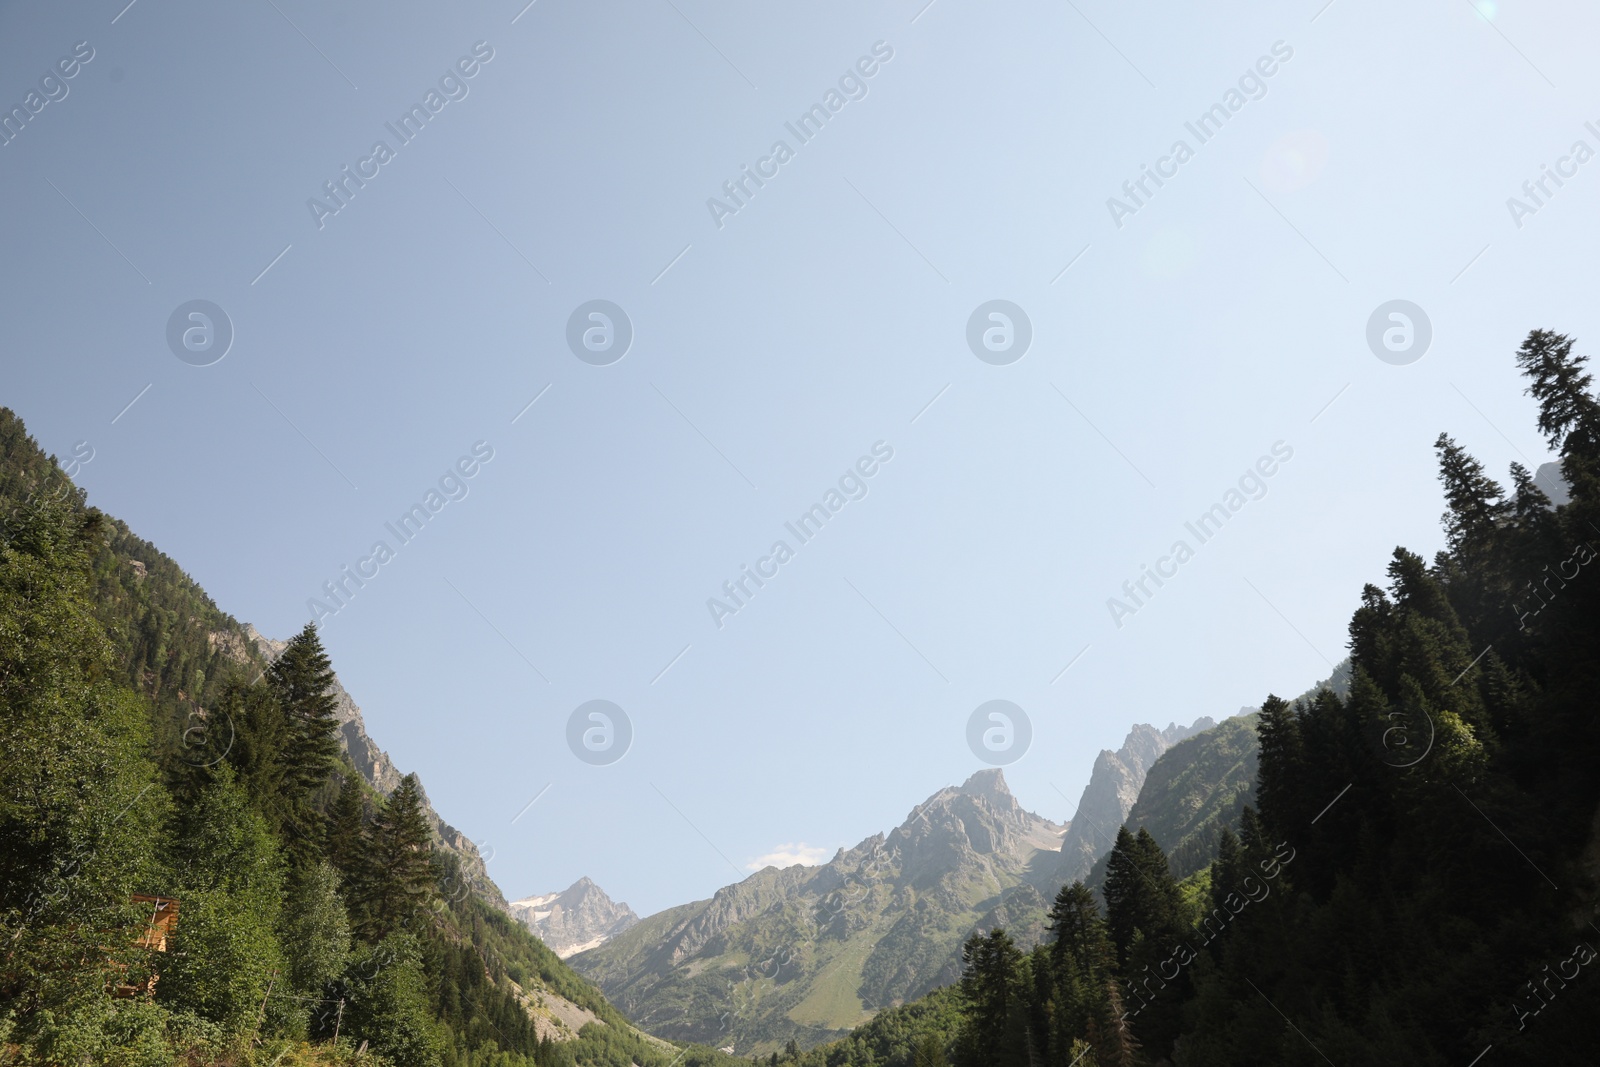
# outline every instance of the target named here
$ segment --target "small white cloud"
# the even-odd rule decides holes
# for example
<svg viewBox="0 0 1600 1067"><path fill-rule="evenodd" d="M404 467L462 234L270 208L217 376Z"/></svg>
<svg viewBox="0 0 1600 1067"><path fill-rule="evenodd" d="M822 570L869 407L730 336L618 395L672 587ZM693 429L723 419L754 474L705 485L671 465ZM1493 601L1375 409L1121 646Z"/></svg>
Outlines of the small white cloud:
<svg viewBox="0 0 1600 1067"><path fill-rule="evenodd" d="M748 863L746 869L759 870L769 866L784 868L797 865L816 866L826 861L831 853L825 847L811 846L802 843L779 844L774 850Z"/></svg>

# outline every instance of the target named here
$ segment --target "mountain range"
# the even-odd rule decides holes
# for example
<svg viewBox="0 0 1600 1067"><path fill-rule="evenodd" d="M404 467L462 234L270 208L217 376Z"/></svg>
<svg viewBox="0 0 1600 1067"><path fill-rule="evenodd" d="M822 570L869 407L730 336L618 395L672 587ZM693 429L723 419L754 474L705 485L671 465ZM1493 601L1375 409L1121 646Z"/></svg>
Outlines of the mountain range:
<svg viewBox="0 0 1600 1067"><path fill-rule="evenodd" d="M804 1048L839 1037L880 1010L905 1003L960 978L962 944L973 931L1004 927L1023 946L1044 940L1049 901L1064 883L1088 877L1139 799L1149 777L1171 749L1215 734L1216 722L1207 716L1187 726L1134 726L1119 750L1099 753L1072 821L1059 824L1019 806L999 769L980 770L960 786L942 789L915 807L900 826L841 851L822 866L769 867L711 896L646 918L569 961L638 1024L665 1037L732 1047L739 1053L766 1054L792 1041ZM1232 720L1223 748L1238 747L1241 728L1253 743L1254 732ZM1218 816L1238 822L1235 807Z"/></svg>
<svg viewBox="0 0 1600 1067"><path fill-rule="evenodd" d="M915 999L959 979L961 944L972 931L1004 927L1024 946L1044 941L1049 900L1062 885L1081 878L1098 889L1117 826L1147 827L1168 850L1180 879L1208 863L1222 824L1235 826L1254 780L1256 751L1253 714L1222 722L1204 716L1188 726L1135 724L1118 750L1099 752L1071 821L1059 824L1020 807L999 769L980 770L960 786L943 788L913 808L901 826L840 851L821 867L769 867L704 899L641 918L585 876L564 890L508 902L490 877L473 841L425 806L436 847L453 858L480 900L520 921L643 1030L664 1038L765 1054L793 1039L802 1049L839 1038L880 1011ZM402 776L366 731L360 708L336 679L334 690L343 752L371 786L387 796ZM273 659L285 645L245 625L242 632L262 659ZM212 642L227 650L231 639L224 630ZM568 1005L545 994L555 1010Z"/></svg>
<svg viewBox="0 0 1600 1067"><path fill-rule="evenodd" d="M823 866L768 867L710 897L655 914L568 962L641 1026L664 1037L761 1052L793 1040L807 1047L838 1036L882 1008L916 997L959 976L960 944L975 927L1041 915L1065 827L1020 808L998 769L985 769L958 787L942 789L914 808L901 826L840 851Z"/></svg>
<svg viewBox="0 0 1600 1067"><path fill-rule="evenodd" d="M1134 725L1119 748L1098 753L1071 820L1059 824L1020 807L999 769L985 769L917 804L899 826L842 850L822 866L769 867L709 897L641 918L585 876L566 889L508 902L487 872L473 842L426 807L436 847L455 859L482 901L520 921L645 1032L664 1038L764 1055L792 1041L804 1049L838 1039L879 1012L917 999L960 978L961 944L973 932L1003 927L1024 947L1046 940L1049 901L1063 884L1082 879L1098 892L1118 826L1149 829L1167 852L1175 876L1182 879L1209 865L1222 826L1237 828L1244 804L1251 802L1257 767L1256 708L1220 722L1204 716L1187 725ZM341 746L372 788L387 794L400 783L400 771L366 732L360 709L336 681ZM568 1035L585 1021L572 1005L546 991L546 1015L574 1014L571 1029L551 1028L552 1037ZM262 657L271 660L284 646L246 625L242 631ZM1329 679L1311 688L1348 689L1348 664L1342 662Z"/></svg>

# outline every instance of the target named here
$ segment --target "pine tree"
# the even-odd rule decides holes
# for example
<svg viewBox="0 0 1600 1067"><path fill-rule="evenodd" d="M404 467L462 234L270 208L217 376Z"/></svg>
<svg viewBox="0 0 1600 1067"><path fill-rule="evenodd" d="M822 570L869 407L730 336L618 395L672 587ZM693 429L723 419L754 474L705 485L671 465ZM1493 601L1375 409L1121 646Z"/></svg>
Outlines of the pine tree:
<svg viewBox="0 0 1600 1067"><path fill-rule="evenodd" d="M1234 915L1244 908L1243 879L1250 872L1242 845L1231 827L1224 826L1219 836L1217 855L1211 866L1211 881L1209 895L1209 910L1198 926L1196 939L1211 946L1214 958L1221 959L1221 953Z"/></svg>
<svg viewBox="0 0 1600 1067"><path fill-rule="evenodd" d="M1305 770L1299 718L1291 704L1270 694L1262 704L1257 726L1259 742L1259 762L1257 792L1257 802L1263 812L1270 812L1286 826L1298 826L1302 822L1296 799L1301 795Z"/></svg>
<svg viewBox="0 0 1600 1067"><path fill-rule="evenodd" d="M354 953L347 966L343 982L348 1003L342 1020L351 1038L369 1040L372 1048L393 1062L411 1067L439 1067L443 1044L428 1007L427 982L419 941L409 933L393 932L377 944Z"/></svg>
<svg viewBox="0 0 1600 1067"><path fill-rule="evenodd" d="M1052 965L1058 967L1069 957L1080 972L1085 975L1102 973L1110 962L1110 946L1104 922L1092 892L1079 880L1061 887L1048 914L1048 928L1055 937L1051 947Z"/></svg>
<svg viewBox="0 0 1600 1067"><path fill-rule="evenodd" d="M433 896L437 873L432 851L430 829L423 813L420 786L414 774L405 777L371 823L364 842L364 881L360 920L361 933L370 941L382 940L389 932L407 927Z"/></svg>
<svg viewBox="0 0 1600 1067"><path fill-rule="evenodd" d="M1118 831L1107 861L1106 876L1102 891L1107 905L1107 928L1120 965L1126 965L1128 950L1132 943L1140 915L1139 902L1146 891L1141 884L1133 834L1123 825Z"/></svg>
<svg viewBox="0 0 1600 1067"><path fill-rule="evenodd" d="M1124 1003L1115 980L1107 979L1105 999L1106 1009L1102 1019L1090 1036L1095 1049L1094 1057L1102 1067L1135 1067L1139 1062L1140 1044L1125 1016Z"/></svg>
<svg viewBox="0 0 1600 1067"><path fill-rule="evenodd" d="M1120 964L1126 967L1136 934L1142 933L1145 938L1168 940L1175 936L1181 919L1181 895L1164 854L1146 828L1131 834L1125 826L1120 828L1109 859L1103 892L1107 905L1107 927Z"/></svg>
<svg viewBox="0 0 1600 1067"><path fill-rule="evenodd" d="M352 773L345 776L329 816L324 846L324 856L344 878L347 884L353 885L363 881L365 872L361 868L362 850L367 818L365 791L359 779Z"/></svg>
<svg viewBox="0 0 1600 1067"><path fill-rule="evenodd" d="M1050 1026L1051 1044L1058 1060L1064 1051L1072 1051L1066 1062L1070 1063L1080 1050L1074 1048L1075 1041L1086 1033L1091 1022L1103 1013L1102 996L1113 959L1113 952L1103 919L1092 894L1080 880L1059 890L1049 914L1049 928L1055 938L1049 947L1048 963L1051 1006Z"/></svg>
<svg viewBox="0 0 1600 1067"><path fill-rule="evenodd" d="M1498 525L1508 512L1502 487L1486 475L1481 464L1463 449L1448 434L1440 434L1435 443L1439 459L1439 477L1449 509L1442 518L1451 552L1476 551L1492 542Z"/></svg>
<svg viewBox="0 0 1600 1067"><path fill-rule="evenodd" d="M1517 364L1531 381L1526 390L1540 405L1538 427L1552 447L1559 450L1563 458L1563 472L1572 483L1574 473L1586 479L1594 478L1600 455L1600 404L1594 396L1591 375L1586 371L1587 357L1572 354L1573 340L1567 336L1543 329L1530 332L1517 354Z"/></svg>
<svg viewBox="0 0 1600 1067"><path fill-rule="evenodd" d="M987 935L974 933L963 946L963 971L959 985L967 1011L959 1046L958 1063L963 1067L1026 1067L1028 1062L1021 977L1022 954L1008 934L998 927Z"/></svg>
<svg viewBox="0 0 1600 1067"><path fill-rule="evenodd" d="M276 930L282 903L284 883L279 849L264 820L235 781L231 767L223 764L194 807L184 813L173 837L173 862L181 908L170 959L163 961L159 998L213 1021L236 1033L251 1029L272 978L284 968Z"/></svg>
<svg viewBox="0 0 1600 1067"><path fill-rule="evenodd" d="M314 855L316 818L308 807L309 798L327 781L339 754L337 701L333 694L334 674L314 625L308 623L287 645L265 672L266 683L284 712L285 732L281 751L283 787L293 810L290 820L291 848L298 863L310 862Z"/></svg>
<svg viewBox="0 0 1600 1067"><path fill-rule="evenodd" d="M282 706L265 682L249 685L237 681L227 686L202 735L206 747L186 753L182 762L186 770L184 775L204 785L212 781L221 761L214 758L211 749L225 743L223 754L235 773L235 779L281 839L291 829L297 792L289 783L292 768L285 752L290 740L290 724Z"/></svg>

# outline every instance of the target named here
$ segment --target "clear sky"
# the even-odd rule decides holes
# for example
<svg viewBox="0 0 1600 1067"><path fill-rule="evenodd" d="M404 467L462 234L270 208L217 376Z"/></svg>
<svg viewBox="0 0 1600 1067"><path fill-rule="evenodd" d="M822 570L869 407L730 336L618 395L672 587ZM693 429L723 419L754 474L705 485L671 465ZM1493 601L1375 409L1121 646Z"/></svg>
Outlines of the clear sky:
<svg viewBox="0 0 1600 1067"><path fill-rule="evenodd" d="M1005 773L1025 807L1065 821L1099 749L1117 747L1133 722L1189 721L1306 688L1342 656L1349 613L1399 542L1430 557L1441 541L1432 439L1449 430L1493 469L1546 460L1511 354L1535 326L1594 339L1600 108L1596 12L1582 4L1352 1L1160 7L1142 2L729 4L698 0L397 2L97 0L0 7L0 105L13 114L0 153L4 402L58 456L94 449L76 478L99 504L176 558L231 613L280 638L300 628L345 565L372 575L321 627L338 671L400 768L418 771L442 815L482 844L507 895L554 891L586 874L643 913L707 895L768 855L817 856L899 823L917 801L983 766L967 742L974 709L1003 698L1028 715L1032 741ZM623 759L595 766L568 747L573 710L598 698L625 710L633 736ZM623 309L633 336L625 354L574 354L567 321L595 299ZM1204 544L1185 529L1281 443L1291 452ZM1006 351L968 344L968 318L995 299L1022 309ZM1417 360L1418 319L1378 321L1406 351L1377 358L1368 319L1395 299L1422 309L1432 341ZM707 607L746 567L777 570L730 615ZM837 510L807 544L785 529L844 479ZM404 544L387 528L445 479L423 529ZM217 362L222 323L186 318L195 299L222 309L234 336ZM1145 564L1173 575L1127 599ZM818 104L822 131L789 129Z"/></svg>

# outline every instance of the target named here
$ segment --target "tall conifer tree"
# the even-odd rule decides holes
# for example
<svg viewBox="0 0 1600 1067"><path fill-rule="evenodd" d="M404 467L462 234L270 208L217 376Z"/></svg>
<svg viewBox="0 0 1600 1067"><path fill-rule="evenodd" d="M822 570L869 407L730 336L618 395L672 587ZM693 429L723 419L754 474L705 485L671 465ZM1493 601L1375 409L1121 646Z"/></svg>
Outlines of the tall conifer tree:
<svg viewBox="0 0 1600 1067"><path fill-rule="evenodd" d="M390 932L410 925L434 893L437 871L432 851L430 830L422 810L422 793L415 774L405 777L370 824L365 839L362 933L373 941L381 940Z"/></svg>

